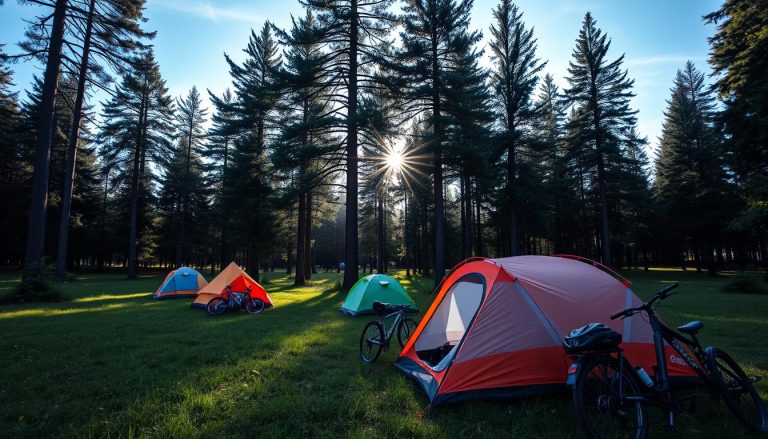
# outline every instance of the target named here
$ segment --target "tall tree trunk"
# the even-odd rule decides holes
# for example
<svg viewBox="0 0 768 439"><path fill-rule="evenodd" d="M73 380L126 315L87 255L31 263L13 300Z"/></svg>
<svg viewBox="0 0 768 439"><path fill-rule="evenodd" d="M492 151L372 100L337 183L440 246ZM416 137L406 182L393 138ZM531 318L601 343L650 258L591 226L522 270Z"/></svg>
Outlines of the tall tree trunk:
<svg viewBox="0 0 768 439"><path fill-rule="evenodd" d="M472 256L472 249L473 245L472 240L472 229L473 221L471 180L469 174L465 171L462 177L464 190L463 198L463 206L465 210L464 217L466 225L463 238L463 246L465 249L464 259L468 258Z"/></svg>
<svg viewBox="0 0 768 439"><path fill-rule="evenodd" d="M296 286L302 286L306 284L306 260L305 262L306 253L305 238L306 216L305 212L306 208L305 203L306 199L304 193L300 193L298 201L297 237L296 266L296 270L294 284Z"/></svg>
<svg viewBox="0 0 768 439"><path fill-rule="evenodd" d="M68 237L71 209L74 186L75 172L77 157L77 149L87 77L87 71L89 59L95 4L95 0L90 0L89 9L85 32L83 39L83 45L75 104L73 111L73 120L69 139L66 169L63 188L62 201L56 264L56 277L60 280L65 280L66 276Z"/></svg>
<svg viewBox="0 0 768 439"><path fill-rule="evenodd" d="M291 245L289 244L286 250L287 254L286 261L287 268L286 269L286 274L288 275L292 274L293 270L293 253Z"/></svg>
<svg viewBox="0 0 768 439"><path fill-rule="evenodd" d="M594 124L597 160L598 182L600 205L600 217L602 253L602 263L609 267L613 265L611 254L611 247L609 225L607 194L607 189L603 149L604 140L601 131L600 115L597 106L597 93L593 78L592 92Z"/></svg>
<svg viewBox="0 0 768 439"><path fill-rule="evenodd" d="M223 220L218 224L221 228L220 237L220 253L219 264L220 270L223 270L228 259L227 236L227 227L223 222L227 220ZM226 174L228 167L228 143L229 137L225 138L223 159L223 163L221 179L221 186L220 203L226 192L227 187Z"/></svg>
<svg viewBox="0 0 768 439"><path fill-rule="evenodd" d="M475 201L475 206L476 212L475 216L476 220L476 256L483 256L482 228L481 209L481 196L479 190L475 190L474 192L476 200Z"/></svg>
<svg viewBox="0 0 768 439"><path fill-rule="evenodd" d="M436 29L432 35L432 83L433 129L434 137L432 141L432 149L434 169L434 194L435 216L435 272L434 277L435 287L441 282L445 272L444 248L445 242L444 219L443 181L442 158L442 135L439 68L438 59L438 43Z"/></svg>
<svg viewBox="0 0 768 439"><path fill-rule="evenodd" d="M509 256L517 256L519 253L519 249L517 225L516 204L516 146L514 128L514 124L509 133L510 137L507 153L508 153L507 164L508 188L509 217L508 230L509 235L508 239L509 251Z"/></svg>
<svg viewBox="0 0 768 439"><path fill-rule="evenodd" d="M260 266L261 262L260 255L254 244L250 244L249 259L249 274L256 282L260 281Z"/></svg>
<svg viewBox="0 0 768 439"><path fill-rule="evenodd" d="M44 251L50 164L54 124L54 114L62 54L66 18L67 0L56 0L41 98L35 157L33 175L25 254L25 268L23 274L24 279L33 279L40 276L40 269L44 261Z"/></svg>
<svg viewBox="0 0 768 439"><path fill-rule="evenodd" d="M462 244L461 251L461 259L465 260L467 257L468 250L466 246L467 221L466 216L467 209L466 208L466 193L465 182L462 174L459 179L459 191L460 223L461 235L462 239L461 244ZM471 250L468 251L471 253Z"/></svg>
<svg viewBox="0 0 768 439"><path fill-rule="evenodd" d="M384 229L384 219L383 198L380 194L376 194L376 210L377 232L377 243L376 266L377 273L383 273L385 269L384 264L384 248L385 244Z"/></svg>
<svg viewBox="0 0 768 439"><path fill-rule="evenodd" d="M347 136L346 153L347 157L346 178L345 242L345 268L342 291L347 291L358 281L358 144L357 97L358 53L358 0L351 0L350 5L349 69L347 81Z"/></svg>
<svg viewBox="0 0 768 439"><path fill-rule="evenodd" d="M109 170L108 167L105 175L104 190L102 200L100 219L100 226L97 255L97 264L96 271L99 272L103 271L105 264L105 257L104 253L105 241L107 236L106 229L106 216L108 196L109 180Z"/></svg>
<svg viewBox="0 0 768 439"><path fill-rule="evenodd" d="M304 240L305 250L305 279L310 280L313 271L314 263L312 259L312 248L311 244L312 230L312 205L313 201L312 196L312 191L308 190L306 194L305 215L306 215L305 226L305 236Z"/></svg>
<svg viewBox="0 0 768 439"><path fill-rule="evenodd" d="M127 266L127 277L134 280L137 276L137 246L138 226L139 204L141 177L141 164L143 152L143 129L147 112L148 98L145 93L141 103L137 133L136 144L134 149L133 170L131 180L131 195L130 218L129 244Z"/></svg>
<svg viewBox="0 0 768 439"><path fill-rule="evenodd" d="M408 210L408 194L407 189L404 192L404 226L403 230L404 232L403 239L404 237L405 259L404 261L406 270L406 277L410 278L411 274L410 245L409 235Z"/></svg>

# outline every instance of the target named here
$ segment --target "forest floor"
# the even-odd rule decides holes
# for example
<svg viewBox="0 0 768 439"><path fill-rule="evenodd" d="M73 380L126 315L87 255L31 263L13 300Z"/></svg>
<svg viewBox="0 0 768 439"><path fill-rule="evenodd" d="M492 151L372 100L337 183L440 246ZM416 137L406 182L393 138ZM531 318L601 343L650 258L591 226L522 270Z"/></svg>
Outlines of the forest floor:
<svg viewBox="0 0 768 439"><path fill-rule="evenodd" d="M155 301L149 297L162 279L161 273L129 281L119 274L77 274L61 288L73 300L65 303L0 307L0 437L392 437L579 437L578 429L568 393L498 401L475 401L427 410L428 401L421 389L393 368L397 349L384 353L374 365L363 364L358 358L359 334L369 317L350 318L337 311L344 297L335 290L339 274L314 274L311 287L293 288L285 274L267 273L264 284L276 305L257 316L235 311L215 318L189 306L190 299ZM768 295L724 294L718 290L731 276L713 280L695 272L665 271L632 271L623 273L634 282L633 290L644 299L670 281L681 281L680 293L668 300L660 311L669 323L677 325L696 318L705 322L701 342L721 346L734 355L749 373L767 377L757 385L764 398L768 398ZM681 416L679 437L735 437L744 432L724 406L702 394L695 414ZM406 279L403 284L420 306L430 300L431 278ZM0 294L7 292L18 279L18 273L1 272ZM650 409L654 420L662 419L657 409Z"/></svg>

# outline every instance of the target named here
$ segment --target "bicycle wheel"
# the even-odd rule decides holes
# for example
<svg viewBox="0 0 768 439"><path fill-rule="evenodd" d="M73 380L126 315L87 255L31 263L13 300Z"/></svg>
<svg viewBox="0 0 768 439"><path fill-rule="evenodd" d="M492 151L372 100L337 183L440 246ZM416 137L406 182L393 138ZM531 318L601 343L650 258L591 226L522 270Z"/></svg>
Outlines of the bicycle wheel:
<svg viewBox="0 0 768 439"><path fill-rule="evenodd" d="M265 302L260 299L247 299L246 305L245 307L247 312L253 315L258 314L263 311L265 307Z"/></svg>
<svg viewBox="0 0 768 439"><path fill-rule="evenodd" d="M416 324L414 320L409 318L405 318L399 323L397 334L399 346L403 348L416 328Z"/></svg>
<svg viewBox="0 0 768 439"><path fill-rule="evenodd" d="M756 433L768 431L768 414L764 403L755 388L751 380L733 358L724 351L718 348L707 348L707 355L708 371L717 391L722 395L723 399L739 421L751 431Z"/></svg>
<svg viewBox="0 0 768 439"><path fill-rule="evenodd" d="M209 315L220 315L225 312L227 308L227 304L225 299L218 297L213 299L208 303L207 307L207 311Z"/></svg>
<svg viewBox="0 0 768 439"><path fill-rule="evenodd" d="M647 434L648 425L646 404L641 401L626 401L627 397L641 397L640 385L627 367L620 367L618 360L610 357L596 357L583 362L577 376L573 392L573 403L583 430L592 438L644 438Z"/></svg>
<svg viewBox="0 0 768 439"><path fill-rule="evenodd" d="M360 356L363 361L367 363L371 363L375 362L381 352L384 341L384 331L383 326L380 322L372 321L367 324L362 333L360 340Z"/></svg>

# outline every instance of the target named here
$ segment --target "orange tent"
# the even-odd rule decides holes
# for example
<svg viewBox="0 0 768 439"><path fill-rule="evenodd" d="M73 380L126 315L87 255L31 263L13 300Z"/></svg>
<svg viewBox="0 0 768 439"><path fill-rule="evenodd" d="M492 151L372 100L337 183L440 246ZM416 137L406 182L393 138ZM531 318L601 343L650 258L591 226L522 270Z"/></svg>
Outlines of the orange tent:
<svg viewBox="0 0 768 439"><path fill-rule="evenodd" d="M235 262L232 262L217 276L203 288L199 290L196 298L191 305L195 307L205 308L210 300L216 297L224 297L227 292L227 286L231 286L232 292L244 292L250 287L251 291L250 294L251 298L260 299L264 302L266 307L272 307L273 303L265 289L240 268Z"/></svg>

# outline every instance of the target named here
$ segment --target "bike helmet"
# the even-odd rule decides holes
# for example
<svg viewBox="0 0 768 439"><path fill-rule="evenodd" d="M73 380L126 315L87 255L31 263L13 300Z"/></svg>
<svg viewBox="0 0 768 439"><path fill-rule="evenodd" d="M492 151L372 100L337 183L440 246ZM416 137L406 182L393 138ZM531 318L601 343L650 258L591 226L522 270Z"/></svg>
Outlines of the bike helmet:
<svg viewBox="0 0 768 439"><path fill-rule="evenodd" d="M564 338L563 345L564 350L569 353L573 353L582 351L605 350L610 350L615 348L622 342L622 335L601 323L591 323L573 330Z"/></svg>

